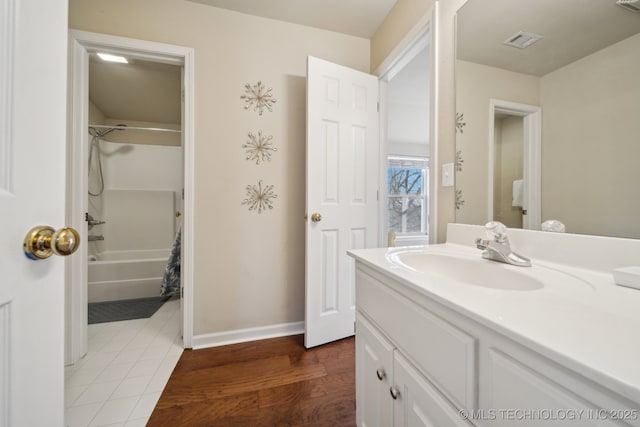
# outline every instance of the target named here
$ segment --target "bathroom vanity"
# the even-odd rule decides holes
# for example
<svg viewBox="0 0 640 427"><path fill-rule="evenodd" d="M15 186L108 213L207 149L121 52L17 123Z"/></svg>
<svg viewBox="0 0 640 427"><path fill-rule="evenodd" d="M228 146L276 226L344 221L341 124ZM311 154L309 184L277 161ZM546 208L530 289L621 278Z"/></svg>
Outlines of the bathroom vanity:
<svg viewBox="0 0 640 427"><path fill-rule="evenodd" d="M473 246L474 239L483 235L483 227L452 224L448 228L446 244L418 247L354 250L349 253L356 261L356 359L357 425L362 426L496 426L525 425L548 426L640 426L640 290L616 286L611 273L614 268L640 264L640 242L635 240L510 230L511 247L533 260L533 267L518 267L482 259L481 252Z"/></svg>

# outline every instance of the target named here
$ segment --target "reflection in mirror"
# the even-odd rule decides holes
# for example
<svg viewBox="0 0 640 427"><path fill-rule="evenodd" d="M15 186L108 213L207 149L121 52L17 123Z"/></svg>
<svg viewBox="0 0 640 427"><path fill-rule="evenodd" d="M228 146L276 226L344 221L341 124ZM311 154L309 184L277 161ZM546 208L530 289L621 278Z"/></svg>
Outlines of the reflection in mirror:
<svg viewBox="0 0 640 427"><path fill-rule="evenodd" d="M518 227L518 216L525 228L540 229L541 221L556 220L565 224L566 232L621 237L640 238L640 118L640 13L634 13L617 6L614 1L580 0L514 2L510 0L468 0L456 15L456 105L457 113L456 222L482 224L495 219ZM490 100L500 100L540 107L541 111L540 219L527 226L527 216L518 214L518 209L528 211L527 200L517 207L518 168L527 163L521 160L507 161L504 151L496 149L496 137L505 124L490 121ZM520 32L542 36L523 48L506 45L506 41L529 42ZM523 187L527 187L527 178L523 176ZM489 202L490 192L496 196ZM491 170L493 164L502 166Z"/></svg>
<svg viewBox="0 0 640 427"><path fill-rule="evenodd" d="M494 165L493 180L494 180L492 201L493 205L493 218L511 228L522 228L523 222L523 118L515 115L497 113L494 119Z"/></svg>

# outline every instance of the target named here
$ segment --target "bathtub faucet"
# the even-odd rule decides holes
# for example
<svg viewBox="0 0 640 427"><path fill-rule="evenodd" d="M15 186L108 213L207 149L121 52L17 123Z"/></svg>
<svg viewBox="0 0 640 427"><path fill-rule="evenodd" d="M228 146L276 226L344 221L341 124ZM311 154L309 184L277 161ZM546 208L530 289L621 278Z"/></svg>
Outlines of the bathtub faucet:
<svg viewBox="0 0 640 427"><path fill-rule="evenodd" d="M531 260L516 253L511 250L509 241L506 232L506 228L501 222L488 222L485 226L486 239L478 238L475 241L477 248L483 250L482 257L491 260L505 263L517 266L528 267L532 266Z"/></svg>
<svg viewBox="0 0 640 427"><path fill-rule="evenodd" d="M104 236L102 235L88 235L88 241L102 241L104 240Z"/></svg>
<svg viewBox="0 0 640 427"><path fill-rule="evenodd" d="M94 226L104 224L107 222L103 220L95 220L91 215L87 213L86 216L86 220L88 224L88 229L91 230Z"/></svg>

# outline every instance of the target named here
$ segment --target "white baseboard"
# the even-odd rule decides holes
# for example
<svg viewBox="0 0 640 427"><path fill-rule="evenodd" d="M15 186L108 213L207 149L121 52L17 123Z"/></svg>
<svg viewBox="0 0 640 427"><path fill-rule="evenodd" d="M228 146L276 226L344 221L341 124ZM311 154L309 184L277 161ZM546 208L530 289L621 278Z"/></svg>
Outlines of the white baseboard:
<svg viewBox="0 0 640 427"><path fill-rule="evenodd" d="M259 340L279 337L299 334L304 333L304 321L299 322L285 323L260 327L243 329L198 335L194 335L192 339L193 350L199 349Z"/></svg>

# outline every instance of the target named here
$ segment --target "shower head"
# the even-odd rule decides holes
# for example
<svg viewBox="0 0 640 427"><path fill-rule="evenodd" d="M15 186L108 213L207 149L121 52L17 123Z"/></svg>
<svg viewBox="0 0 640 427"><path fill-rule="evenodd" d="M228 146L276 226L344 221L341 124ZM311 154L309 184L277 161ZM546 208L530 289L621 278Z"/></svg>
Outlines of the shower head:
<svg viewBox="0 0 640 427"><path fill-rule="evenodd" d="M101 131L96 129L93 127L89 127L89 130L92 131L91 135L96 137L101 138L114 131L123 130L128 126L125 124L117 124L116 126Z"/></svg>
<svg viewBox="0 0 640 427"><path fill-rule="evenodd" d="M100 135L102 137L114 131L124 130L127 126L126 124L117 124L116 126L108 129L102 132Z"/></svg>

